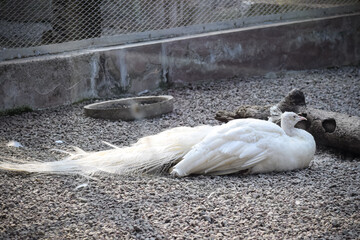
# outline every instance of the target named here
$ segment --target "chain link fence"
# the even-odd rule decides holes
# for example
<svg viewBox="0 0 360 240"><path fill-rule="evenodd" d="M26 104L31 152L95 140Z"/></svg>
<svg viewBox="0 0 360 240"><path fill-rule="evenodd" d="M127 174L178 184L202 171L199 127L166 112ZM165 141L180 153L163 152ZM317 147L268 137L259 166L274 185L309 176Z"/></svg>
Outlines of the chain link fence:
<svg viewBox="0 0 360 240"><path fill-rule="evenodd" d="M359 11L360 0L26 0L0 0L0 60L2 60L92 47L114 45L172 37L241 27L269 22L327 16L355 11Z"/></svg>

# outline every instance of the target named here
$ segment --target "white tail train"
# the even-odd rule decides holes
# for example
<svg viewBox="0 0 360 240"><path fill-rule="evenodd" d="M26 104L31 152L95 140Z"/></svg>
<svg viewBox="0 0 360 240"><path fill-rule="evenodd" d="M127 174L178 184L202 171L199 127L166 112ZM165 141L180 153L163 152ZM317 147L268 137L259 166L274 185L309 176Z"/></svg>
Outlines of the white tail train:
<svg viewBox="0 0 360 240"><path fill-rule="evenodd" d="M212 126L199 126L194 128L188 127L179 127L167 130L158 134L141 138L134 144L128 147L124 147L120 148L113 145L109 144L113 149L95 152L86 152L76 147L74 153L66 152L70 155L63 160L47 162L34 161L21 164L8 161L4 161L0 162L0 169L12 171L18 171L34 173L72 174L83 174L90 175L104 172L118 174L129 174L156 171L167 165L173 165L183 157L192 147L203 139L207 133L211 130Z"/></svg>

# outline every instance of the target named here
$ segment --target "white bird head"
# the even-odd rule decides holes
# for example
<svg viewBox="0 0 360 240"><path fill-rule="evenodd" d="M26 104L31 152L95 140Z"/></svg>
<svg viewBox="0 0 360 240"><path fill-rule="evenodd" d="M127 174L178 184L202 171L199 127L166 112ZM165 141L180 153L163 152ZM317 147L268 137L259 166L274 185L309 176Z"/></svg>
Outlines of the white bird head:
<svg viewBox="0 0 360 240"><path fill-rule="evenodd" d="M281 126L285 131L288 135L292 135L292 130L296 124L297 123L300 121L304 120L308 120L304 117L300 116L297 114L293 112L284 112L281 116Z"/></svg>

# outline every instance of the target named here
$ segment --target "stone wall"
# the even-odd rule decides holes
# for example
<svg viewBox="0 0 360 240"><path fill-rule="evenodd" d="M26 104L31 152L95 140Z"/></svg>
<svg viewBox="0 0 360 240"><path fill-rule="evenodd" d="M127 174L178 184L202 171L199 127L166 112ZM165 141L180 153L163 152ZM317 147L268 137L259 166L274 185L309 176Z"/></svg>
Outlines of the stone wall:
<svg viewBox="0 0 360 240"><path fill-rule="evenodd" d="M252 27L170 39L158 41L97 49L32 58L8 61L0 63L0 110L26 106L36 109L51 107L71 103L86 98L98 97L103 98L119 96L124 93L135 94L145 90L154 90L164 83L185 84L189 82L212 81L240 76L264 75L270 72L289 70L297 70L360 64L360 13L341 16Z"/></svg>

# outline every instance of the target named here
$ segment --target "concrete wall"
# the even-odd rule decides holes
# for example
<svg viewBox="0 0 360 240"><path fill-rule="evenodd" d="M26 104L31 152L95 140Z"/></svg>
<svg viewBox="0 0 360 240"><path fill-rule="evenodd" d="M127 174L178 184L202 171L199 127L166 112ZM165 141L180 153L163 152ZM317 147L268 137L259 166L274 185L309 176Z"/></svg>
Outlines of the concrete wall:
<svg viewBox="0 0 360 240"><path fill-rule="evenodd" d="M74 102L84 98L101 97L114 97L126 93L135 94L144 90L153 90L163 83L171 82L177 84L183 84L188 82L209 81L240 76L262 75L273 71L309 69L354 64L360 64L360 14L349 15L278 24L274 24L171 39L159 41L75 52L58 55L47 56L9 61L0 63L0 110L13 108L25 105L34 108L45 108Z"/></svg>

